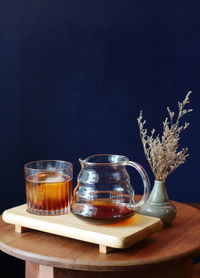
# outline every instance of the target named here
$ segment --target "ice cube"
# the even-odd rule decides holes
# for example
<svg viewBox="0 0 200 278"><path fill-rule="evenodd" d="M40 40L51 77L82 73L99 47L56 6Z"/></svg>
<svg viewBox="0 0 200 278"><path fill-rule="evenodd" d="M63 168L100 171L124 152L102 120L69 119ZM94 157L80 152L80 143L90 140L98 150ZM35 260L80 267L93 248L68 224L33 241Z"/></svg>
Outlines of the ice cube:
<svg viewBox="0 0 200 278"><path fill-rule="evenodd" d="M52 183L63 182L67 179L63 178L65 177L60 175L57 175L53 176L47 176L44 181L48 183Z"/></svg>

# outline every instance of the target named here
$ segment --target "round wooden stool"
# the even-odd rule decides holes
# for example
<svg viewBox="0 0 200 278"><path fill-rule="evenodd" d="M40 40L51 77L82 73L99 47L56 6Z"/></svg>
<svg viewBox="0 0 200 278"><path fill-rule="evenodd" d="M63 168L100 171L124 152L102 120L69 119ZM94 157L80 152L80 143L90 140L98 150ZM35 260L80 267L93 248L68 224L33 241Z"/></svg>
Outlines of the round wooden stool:
<svg viewBox="0 0 200 278"><path fill-rule="evenodd" d="M158 233L154 234L150 237L125 250L116 250L108 254L99 253L97 245L41 232L30 230L21 234L16 233L13 225L7 224L0 220L0 249L10 255L26 261L26 278L59 278L63 277L84 278L101 278L120 278L124 275L127 278L137 278L141 277L150 278L192 278L193 274L193 261L194 257L200 254L200 210L181 203L174 202L177 208L177 216L171 226Z"/></svg>
<svg viewBox="0 0 200 278"><path fill-rule="evenodd" d="M193 276L192 278L199 278L200 276L200 263L196 264L195 263Z"/></svg>

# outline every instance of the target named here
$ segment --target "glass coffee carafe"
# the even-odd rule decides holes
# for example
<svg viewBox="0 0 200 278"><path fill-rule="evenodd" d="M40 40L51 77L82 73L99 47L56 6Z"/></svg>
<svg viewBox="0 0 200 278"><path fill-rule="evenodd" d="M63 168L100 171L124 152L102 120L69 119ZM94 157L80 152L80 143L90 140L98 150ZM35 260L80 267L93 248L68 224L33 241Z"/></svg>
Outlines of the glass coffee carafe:
<svg viewBox="0 0 200 278"><path fill-rule="evenodd" d="M77 185L74 190L73 199L71 207L72 213L85 219L92 220L100 220L104 221L109 220L121 220L134 214L145 201L149 194L149 179L144 169L137 163L129 160L126 156L106 154L101 154L99 155L93 155L83 160L79 159L81 166L81 170L77 179ZM144 192L140 202L135 202L134 197L134 190L130 183L129 175L126 169L126 166L132 166L138 171L142 179L144 187Z"/></svg>

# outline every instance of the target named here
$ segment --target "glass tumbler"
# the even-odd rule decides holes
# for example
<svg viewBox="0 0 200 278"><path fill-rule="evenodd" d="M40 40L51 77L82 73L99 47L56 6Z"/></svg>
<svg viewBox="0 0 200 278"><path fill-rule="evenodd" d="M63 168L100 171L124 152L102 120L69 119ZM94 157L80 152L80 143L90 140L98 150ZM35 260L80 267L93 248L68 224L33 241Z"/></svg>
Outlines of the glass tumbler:
<svg viewBox="0 0 200 278"><path fill-rule="evenodd" d="M42 160L30 162L25 164L24 168L25 174L26 189L27 211L30 213L40 215L56 215L65 214L70 211L70 207L72 191L72 185L73 167L71 163L66 161L52 160Z"/></svg>

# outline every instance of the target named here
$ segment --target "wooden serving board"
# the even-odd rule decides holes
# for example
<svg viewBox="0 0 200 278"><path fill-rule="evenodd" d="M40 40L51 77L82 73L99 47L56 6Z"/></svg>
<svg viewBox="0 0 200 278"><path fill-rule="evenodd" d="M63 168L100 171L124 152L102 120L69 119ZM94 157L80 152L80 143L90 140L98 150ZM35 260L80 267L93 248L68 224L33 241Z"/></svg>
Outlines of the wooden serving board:
<svg viewBox="0 0 200 278"><path fill-rule="evenodd" d="M26 205L21 205L4 211L3 216L2 215L4 221L10 224L15 224L15 232L23 232L27 230L27 228L41 231L88 242L98 244L100 253L107 253L114 248L126 248L149 236L153 233L162 230L162 223L160 219L152 217L137 214L119 222L110 224L98 224L90 223L78 218L72 214L68 214L56 216L40 216L31 214L26 211Z"/></svg>

